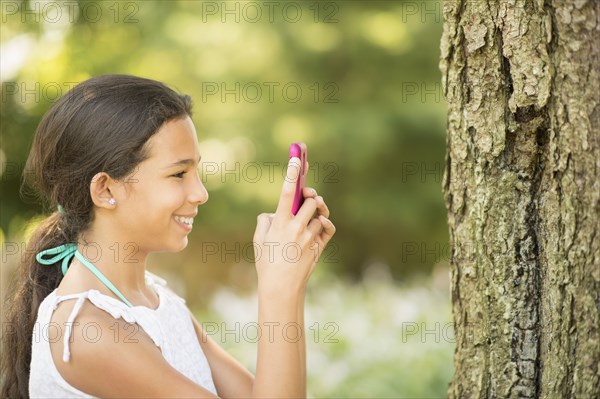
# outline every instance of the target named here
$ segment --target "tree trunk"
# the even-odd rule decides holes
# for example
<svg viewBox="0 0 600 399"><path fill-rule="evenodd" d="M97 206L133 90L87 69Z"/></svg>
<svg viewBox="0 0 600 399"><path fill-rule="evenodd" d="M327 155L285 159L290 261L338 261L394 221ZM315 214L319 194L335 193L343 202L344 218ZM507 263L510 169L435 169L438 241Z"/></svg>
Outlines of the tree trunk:
<svg viewBox="0 0 600 399"><path fill-rule="evenodd" d="M456 329L455 374L447 392L451 398L592 398L600 392L600 298L600 48L600 0L503 0L499 1L443 0L444 20L440 68L448 106L446 170L443 184L451 240L452 298Z"/></svg>

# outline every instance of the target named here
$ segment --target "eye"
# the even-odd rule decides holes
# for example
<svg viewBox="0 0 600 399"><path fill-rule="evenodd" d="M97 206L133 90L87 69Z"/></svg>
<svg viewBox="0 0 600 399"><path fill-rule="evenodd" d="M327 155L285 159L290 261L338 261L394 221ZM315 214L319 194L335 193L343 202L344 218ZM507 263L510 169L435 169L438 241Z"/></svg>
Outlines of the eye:
<svg viewBox="0 0 600 399"><path fill-rule="evenodd" d="M174 177L181 178L179 179L183 178L183 176L186 172L185 171L172 175Z"/></svg>

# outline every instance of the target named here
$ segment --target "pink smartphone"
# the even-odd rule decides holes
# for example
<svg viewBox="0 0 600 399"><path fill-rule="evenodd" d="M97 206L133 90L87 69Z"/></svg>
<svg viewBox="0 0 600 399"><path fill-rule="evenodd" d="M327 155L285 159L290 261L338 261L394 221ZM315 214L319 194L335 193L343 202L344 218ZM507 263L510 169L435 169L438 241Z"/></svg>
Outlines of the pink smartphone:
<svg viewBox="0 0 600 399"><path fill-rule="evenodd" d="M302 142L298 142L290 144L289 158L297 157L301 160L300 173L299 177L296 184L296 189L293 203L292 208L292 214L296 215L304 201L304 198L302 193L305 186L306 180L306 173L307 149L306 144Z"/></svg>

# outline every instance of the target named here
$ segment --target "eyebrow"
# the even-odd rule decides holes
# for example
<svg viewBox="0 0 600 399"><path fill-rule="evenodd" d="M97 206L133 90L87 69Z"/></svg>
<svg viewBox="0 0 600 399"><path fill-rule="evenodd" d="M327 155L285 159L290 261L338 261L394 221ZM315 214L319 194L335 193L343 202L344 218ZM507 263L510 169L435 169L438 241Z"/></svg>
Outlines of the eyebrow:
<svg viewBox="0 0 600 399"><path fill-rule="evenodd" d="M163 168L163 169L167 169L172 168L176 166L191 165L200 163L202 157L200 155L197 162L194 161L196 160L190 159L186 159L180 160L174 163Z"/></svg>

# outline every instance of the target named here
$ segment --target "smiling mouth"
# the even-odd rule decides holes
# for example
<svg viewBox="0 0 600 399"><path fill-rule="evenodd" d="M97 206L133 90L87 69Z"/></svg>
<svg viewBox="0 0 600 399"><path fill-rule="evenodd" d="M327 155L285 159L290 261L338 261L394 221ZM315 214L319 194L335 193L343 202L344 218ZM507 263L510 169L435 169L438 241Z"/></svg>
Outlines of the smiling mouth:
<svg viewBox="0 0 600 399"><path fill-rule="evenodd" d="M191 227L193 226L193 218L184 217L180 216L174 216L174 218L177 222L186 226Z"/></svg>

